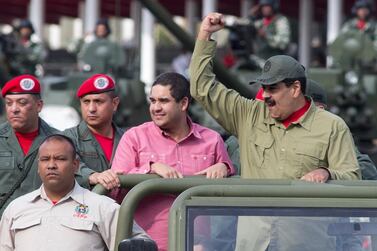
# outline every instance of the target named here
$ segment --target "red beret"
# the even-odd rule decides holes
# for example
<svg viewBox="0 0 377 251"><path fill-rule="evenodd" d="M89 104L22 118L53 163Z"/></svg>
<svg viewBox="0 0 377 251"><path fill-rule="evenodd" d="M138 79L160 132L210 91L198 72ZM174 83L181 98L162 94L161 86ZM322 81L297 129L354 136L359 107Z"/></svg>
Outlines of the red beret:
<svg viewBox="0 0 377 251"><path fill-rule="evenodd" d="M8 81L4 86L1 91L2 97L4 97L8 94L40 94L41 90L40 84L38 79L35 77L31 75L20 75Z"/></svg>
<svg viewBox="0 0 377 251"><path fill-rule="evenodd" d="M115 84L113 79L107 75L103 74L96 74L84 81L77 91L77 97L81 98L82 97L88 94L96 94L110 91L115 90Z"/></svg>

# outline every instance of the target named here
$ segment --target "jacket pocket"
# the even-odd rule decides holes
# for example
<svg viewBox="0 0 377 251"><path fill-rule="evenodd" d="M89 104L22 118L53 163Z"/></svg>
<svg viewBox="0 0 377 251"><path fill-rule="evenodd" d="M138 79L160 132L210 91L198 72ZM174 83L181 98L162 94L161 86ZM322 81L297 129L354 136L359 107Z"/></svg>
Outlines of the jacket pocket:
<svg viewBox="0 0 377 251"><path fill-rule="evenodd" d="M264 163L268 163L268 161L273 151L272 146L274 142L274 140L272 136L268 133L261 133L260 131L253 133L250 136L249 140L251 145L254 146L250 154L251 155L251 159L256 166L260 168L265 167Z"/></svg>
<svg viewBox="0 0 377 251"><path fill-rule="evenodd" d="M14 168L15 164L15 160L13 156L12 157L12 152L0 152L0 170L9 170Z"/></svg>
<svg viewBox="0 0 377 251"><path fill-rule="evenodd" d="M295 161L296 171L296 176L297 178L301 177L307 173L316 169L320 167L327 167L325 159L326 159L326 154L328 146L327 144L321 142L317 142L312 144L301 142L297 142L293 150L296 156L292 156Z"/></svg>
<svg viewBox="0 0 377 251"><path fill-rule="evenodd" d="M22 217L13 221L12 225L11 226L11 230L18 231L24 230L41 224L41 218L37 218L33 217L33 218L28 217L24 218Z"/></svg>
<svg viewBox="0 0 377 251"><path fill-rule="evenodd" d="M101 161L97 152L88 152L80 151L80 155L81 161L82 161L91 169L98 172L101 172L105 170L106 169L102 170L101 165Z"/></svg>
<svg viewBox="0 0 377 251"><path fill-rule="evenodd" d="M61 225L68 228L75 230L82 231L91 231L94 229L94 225L95 225L93 221L89 220L73 218L68 219L66 218L65 218L61 220Z"/></svg>

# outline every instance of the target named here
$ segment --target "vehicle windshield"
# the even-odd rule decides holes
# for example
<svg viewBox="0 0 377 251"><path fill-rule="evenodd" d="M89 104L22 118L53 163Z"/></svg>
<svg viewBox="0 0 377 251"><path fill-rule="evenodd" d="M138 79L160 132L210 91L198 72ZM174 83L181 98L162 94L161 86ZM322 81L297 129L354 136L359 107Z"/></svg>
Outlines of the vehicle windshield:
<svg viewBox="0 0 377 251"><path fill-rule="evenodd" d="M272 207L227 207L205 206L187 206L186 211L186 250L197 250L193 246L203 248L198 250L217 250L221 251L242 250L265 251L322 251L360 251L377 250L372 247L373 241L377 234L377 209L365 208L328 208ZM377 238L375 242L377 247Z"/></svg>

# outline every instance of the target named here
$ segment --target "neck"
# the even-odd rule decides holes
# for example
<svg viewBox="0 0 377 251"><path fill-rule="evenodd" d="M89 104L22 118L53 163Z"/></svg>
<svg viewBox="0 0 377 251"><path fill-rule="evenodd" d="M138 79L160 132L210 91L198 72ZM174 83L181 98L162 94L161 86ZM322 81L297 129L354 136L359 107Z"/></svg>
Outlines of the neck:
<svg viewBox="0 0 377 251"><path fill-rule="evenodd" d="M19 132L17 133L25 134L34 132L38 130L39 128L39 121L35 121L37 122L32 125L32 126L25 128L14 129L14 131Z"/></svg>
<svg viewBox="0 0 377 251"><path fill-rule="evenodd" d="M59 187L61 188L54 187L57 189L50 189L45 186L44 187L45 192L47 197L52 201L59 201L70 192L74 187L75 183L73 180L73 183L66 187L63 188Z"/></svg>
<svg viewBox="0 0 377 251"><path fill-rule="evenodd" d="M189 124L188 123L186 119L180 121L180 123L177 123L174 128L166 129L161 129L168 135L177 142L181 141L184 138L189 134L190 130Z"/></svg>
<svg viewBox="0 0 377 251"><path fill-rule="evenodd" d="M298 111L300 109L305 106L306 102L306 100L305 96L302 95L297 101L295 107L294 112Z"/></svg>
<svg viewBox="0 0 377 251"><path fill-rule="evenodd" d="M113 128L111 124L109 125L108 125L101 127L95 128L88 125L89 128L91 132L102 135L103 136L108 138L112 138L113 134Z"/></svg>

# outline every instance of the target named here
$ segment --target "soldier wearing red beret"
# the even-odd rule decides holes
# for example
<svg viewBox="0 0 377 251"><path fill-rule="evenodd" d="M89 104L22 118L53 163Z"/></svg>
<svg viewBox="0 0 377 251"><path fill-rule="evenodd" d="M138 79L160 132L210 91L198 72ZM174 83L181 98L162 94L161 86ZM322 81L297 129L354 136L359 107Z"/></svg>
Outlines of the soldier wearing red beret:
<svg viewBox="0 0 377 251"><path fill-rule="evenodd" d="M51 127L38 116L43 106L43 102L41 98L41 87L38 79L31 75L22 75L12 79L5 84L1 91L1 94L5 101L5 106L7 121L0 125L0 215L7 204L14 199L20 196L36 189L41 185L41 181L37 173L37 154L40 143L49 135L59 131Z"/></svg>
<svg viewBox="0 0 377 251"><path fill-rule="evenodd" d="M87 186L99 183L107 188L119 186L119 180L115 172L110 170L112 159L116 148L124 131L113 123L113 115L116 111L119 103L119 98L115 92L115 84L112 78L104 74L96 74L84 81L77 91L77 96L80 100L80 104L82 116L82 121L78 126L65 130L64 134L72 138L76 143L81 160L87 165L80 167L80 175L78 179L83 178L79 182Z"/></svg>

